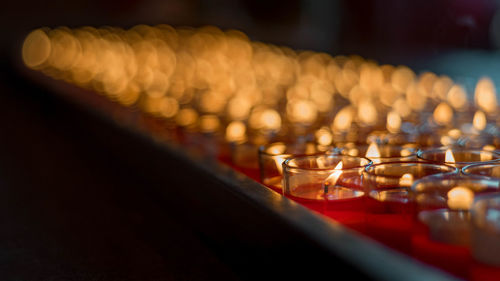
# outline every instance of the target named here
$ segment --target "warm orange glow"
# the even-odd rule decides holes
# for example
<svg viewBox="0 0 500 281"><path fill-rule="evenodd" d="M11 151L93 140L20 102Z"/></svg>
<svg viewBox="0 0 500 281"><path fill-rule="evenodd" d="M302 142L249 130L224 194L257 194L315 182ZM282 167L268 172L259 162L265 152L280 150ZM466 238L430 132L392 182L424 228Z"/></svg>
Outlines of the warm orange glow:
<svg viewBox="0 0 500 281"><path fill-rule="evenodd" d="M410 187L413 183L413 175L409 173L404 173L399 180L399 185L405 187Z"/></svg>
<svg viewBox="0 0 500 281"><path fill-rule="evenodd" d="M445 162L448 163L456 163L455 158L451 150L452 149L447 149L445 153Z"/></svg>
<svg viewBox="0 0 500 281"><path fill-rule="evenodd" d="M483 110L488 113L494 113L497 109L497 104L496 91L493 82L490 78L482 77L478 82L475 89L474 100L477 106Z"/></svg>
<svg viewBox="0 0 500 281"><path fill-rule="evenodd" d="M453 110L447 103L443 102L436 106L436 107L433 113L433 118L436 122L436 123L441 125L445 125L449 124L452 120L453 116Z"/></svg>
<svg viewBox="0 0 500 281"><path fill-rule="evenodd" d="M335 167L333 171L328 177L325 181L325 185L332 186L334 186L337 182L342 173L343 165L342 161L340 161Z"/></svg>
<svg viewBox="0 0 500 281"><path fill-rule="evenodd" d="M226 128L226 140L230 142L235 142L244 141L246 138L246 127L244 123L239 121L232 121Z"/></svg>
<svg viewBox="0 0 500 281"><path fill-rule="evenodd" d="M51 42L46 33L41 29L37 29L28 34L24 41L22 49L22 57L23 61L28 67L35 68L41 66L46 62L50 55L51 51Z"/></svg>
<svg viewBox="0 0 500 281"><path fill-rule="evenodd" d="M467 97L466 92L464 88L458 85L453 85L447 94L447 100L450 105L454 108L456 109L460 109L464 107L467 103Z"/></svg>
<svg viewBox="0 0 500 281"><path fill-rule="evenodd" d="M485 129L487 124L486 116L484 112L480 110L479 110L474 114L473 121L473 126L476 130L481 131Z"/></svg>
<svg viewBox="0 0 500 281"><path fill-rule="evenodd" d="M360 102L358 109L358 117L361 122L367 125L372 125L376 123L378 114L375 106L373 102L364 100L364 101Z"/></svg>
<svg viewBox="0 0 500 281"><path fill-rule="evenodd" d="M400 115L397 112L393 111L392 111L387 114L387 116L386 127L389 132L394 133L398 132L400 130L401 124L402 123Z"/></svg>
<svg viewBox="0 0 500 281"><path fill-rule="evenodd" d="M447 200L447 204L450 209L457 210L469 210L471 207L474 200L474 194L469 188L460 186L459 186L452 188L447 194L448 199Z"/></svg>
<svg viewBox="0 0 500 281"><path fill-rule="evenodd" d="M315 137L318 144L324 146L330 145L332 143L333 139L331 132L329 131L327 127L322 127L315 132Z"/></svg>
<svg viewBox="0 0 500 281"><path fill-rule="evenodd" d="M337 114L334 119L332 129L334 131L338 130L341 131L347 131L351 126L354 117L353 108L349 106L345 106L347 107L342 108Z"/></svg>
<svg viewBox="0 0 500 281"><path fill-rule="evenodd" d="M378 146L376 143L371 143L368 148L366 152L365 156L373 161L373 163L379 163L380 161L381 160L375 158L380 158L381 156ZM376 159L373 159L374 158Z"/></svg>

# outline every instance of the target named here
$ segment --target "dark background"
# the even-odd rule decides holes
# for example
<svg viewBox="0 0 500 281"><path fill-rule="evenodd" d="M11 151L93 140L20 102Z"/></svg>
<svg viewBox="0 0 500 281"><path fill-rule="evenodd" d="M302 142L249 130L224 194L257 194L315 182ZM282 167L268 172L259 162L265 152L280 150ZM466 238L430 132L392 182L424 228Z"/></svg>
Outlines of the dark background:
<svg viewBox="0 0 500 281"><path fill-rule="evenodd" d="M114 144L111 139L105 145L95 137L95 123L77 107L59 99L48 91L31 83L14 67L19 59L22 40L30 30L40 27L103 25L130 27L136 24L160 24L199 26L210 24L225 29L240 29L252 39L287 46L336 54L355 54L384 63L409 65L417 71L429 70L450 76L471 89L479 76L487 75L500 84L500 2L491 0L452 0L420 1L379 0L323 1L180 0L60 1L5 1L0 10L1 54L0 101L0 280L181 280L246 279L248 271L232 267L227 255L221 254L205 238L171 210L166 211L143 190L158 183L136 171L133 165L125 164L135 159L121 159L107 149Z"/></svg>

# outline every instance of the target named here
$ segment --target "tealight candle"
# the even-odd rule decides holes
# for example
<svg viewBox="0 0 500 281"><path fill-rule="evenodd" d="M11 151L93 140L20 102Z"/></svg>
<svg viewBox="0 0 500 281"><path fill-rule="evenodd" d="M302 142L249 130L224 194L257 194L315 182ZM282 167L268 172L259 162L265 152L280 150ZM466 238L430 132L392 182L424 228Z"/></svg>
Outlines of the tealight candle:
<svg viewBox="0 0 500 281"><path fill-rule="evenodd" d="M332 150L331 147L309 142L298 142L292 143L288 142L274 142L259 147L258 156L260 175L261 182L266 186L282 194L282 187L283 171L282 164L286 158L293 156L309 155L318 154L322 154Z"/></svg>
<svg viewBox="0 0 500 281"><path fill-rule="evenodd" d="M416 209L411 240L413 255L418 258L427 262L435 264L457 274L464 276L468 273L470 256L471 216L470 210L476 197L483 194L500 192L499 182L482 177L447 175L432 175L416 181L409 190L410 197L414 204Z"/></svg>
<svg viewBox="0 0 500 281"><path fill-rule="evenodd" d="M344 144L337 144L336 149L339 153L343 155L358 156L362 156L370 159L374 163L390 162L399 161L409 161L416 160L416 155L417 149L414 144L408 144L399 146L393 145L378 145L377 143L373 143L364 145L357 145L353 143L346 143Z"/></svg>
<svg viewBox="0 0 500 281"><path fill-rule="evenodd" d="M367 224L367 230L371 236L395 248L409 252L410 248L411 215L412 207L408 202L408 190L414 181L430 175L449 173L457 173L458 169L454 167L438 164L414 161L406 162L388 162L371 165L366 168L363 174L363 180L367 196L367 206L366 210Z"/></svg>
<svg viewBox="0 0 500 281"><path fill-rule="evenodd" d="M362 182L362 172L367 165L371 164L370 160L366 158L343 155L327 154L310 156L292 157L286 159L283 164L284 176L284 195L312 209L322 213L348 226L362 231L364 220L364 194Z"/></svg>
<svg viewBox="0 0 500 281"><path fill-rule="evenodd" d="M435 175L423 178L415 182L411 187L409 191L410 195L416 202L419 219L428 225L431 232L431 237L437 241L455 244L468 245L468 233L463 232L460 234L456 233L451 235L456 227L462 227L457 224L461 219L466 221L468 225L469 211L475 196L481 194L500 191L499 189L498 182L481 177L466 177L446 174L442 176ZM448 223L453 220L455 223Z"/></svg>
<svg viewBox="0 0 500 281"><path fill-rule="evenodd" d="M476 149L455 148L445 147L440 148L432 149L426 149L418 151L417 156L420 160L436 163L450 165L454 166L460 169L466 166L471 164L486 163L492 163L500 161L500 154L492 151Z"/></svg>

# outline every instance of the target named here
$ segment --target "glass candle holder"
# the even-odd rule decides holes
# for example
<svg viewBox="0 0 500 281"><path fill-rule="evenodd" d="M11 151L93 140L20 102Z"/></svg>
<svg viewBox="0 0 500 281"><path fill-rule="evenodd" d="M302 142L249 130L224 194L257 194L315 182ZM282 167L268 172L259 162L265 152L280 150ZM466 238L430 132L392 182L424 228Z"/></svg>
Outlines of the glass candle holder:
<svg viewBox="0 0 500 281"><path fill-rule="evenodd" d="M365 157L371 160L375 164L385 162L405 161L409 161L416 160L417 148L415 144L395 145L384 144L380 145L375 143L361 145L352 143L344 143L336 145L335 150L338 154L361 157Z"/></svg>
<svg viewBox="0 0 500 281"><path fill-rule="evenodd" d="M451 147L440 147L442 148L418 150L417 157L421 160L440 164L444 164L456 167L460 169L468 165L474 164L485 163L492 163L500 161L500 154L493 151L484 150L478 149L471 149Z"/></svg>
<svg viewBox="0 0 500 281"><path fill-rule="evenodd" d="M297 142L293 143L287 142L274 142L259 147L258 156L260 175L260 181L266 186L282 194L283 168L282 164L286 158L294 156L299 156L323 154L327 152L332 152L332 147L320 145L312 142Z"/></svg>
<svg viewBox="0 0 500 281"><path fill-rule="evenodd" d="M480 262L491 266L500 267L500 193L483 196L478 196L471 210L471 253L474 259Z"/></svg>
<svg viewBox="0 0 500 281"><path fill-rule="evenodd" d="M443 176L435 175L416 180L409 190L409 196L416 203L419 221L425 223L429 228L431 238L445 243L461 245L468 245L469 237L468 226L469 228L470 210L475 196L500 191L499 186L497 181L482 177L467 177L447 174Z"/></svg>
<svg viewBox="0 0 500 281"><path fill-rule="evenodd" d="M447 165L413 161L405 162L389 162L370 165L365 170L363 174L363 181L367 195L366 202L366 220L367 230L372 237L394 248L407 252L411 250L410 235L412 223L411 219L413 207L409 204L408 191L414 180L417 180L427 176L439 174L454 174L458 173L458 169Z"/></svg>
<svg viewBox="0 0 500 281"><path fill-rule="evenodd" d="M372 163L368 158L331 154L320 155L293 157L287 159L283 162L284 178L284 188L283 192L285 196L309 208L324 214L342 223L347 226L358 230L362 230L364 222L364 193L362 181L362 174L365 167Z"/></svg>
<svg viewBox="0 0 500 281"><path fill-rule="evenodd" d="M500 179L500 162L498 163L493 163L479 164L469 165L462 168L462 173L465 175L471 175L482 176Z"/></svg>
<svg viewBox="0 0 500 281"><path fill-rule="evenodd" d="M499 191L498 182L484 177L480 177L449 175L433 175L418 180L411 186L409 195L415 207L411 237L412 255L419 259L434 264L460 276L467 276L470 269L471 208L475 198L484 194L495 193Z"/></svg>

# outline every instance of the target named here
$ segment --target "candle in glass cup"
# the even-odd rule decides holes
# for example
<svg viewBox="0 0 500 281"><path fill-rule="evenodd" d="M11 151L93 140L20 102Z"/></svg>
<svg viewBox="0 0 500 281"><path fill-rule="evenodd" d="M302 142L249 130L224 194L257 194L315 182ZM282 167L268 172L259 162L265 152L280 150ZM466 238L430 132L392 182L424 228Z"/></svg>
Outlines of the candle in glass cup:
<svg viewBox="0 0 500 281"><path fill-rule="evenodd" d="M414 182L409 191L409 195L415 207L415 215L413 220L412 241L412 247L413 255L420 259L440 266L461 276L467 276L471 260L469 248L471 231L471 217L470 210L476 196L500 191L498 182L483 177L448 175L433 175L421 179Z"/></svg>
<svg viewBox="0 0 500 281"><path fill-rule="evenodd" d="M311 155L323 154L329 152L333 152L331 147L318 144L311 142L274 142L259 147L258 156L260 175L260 181L266 186L282 194L283 169L282 165L286 158L294 156Z"/></svg>
<svg viewBox="0 0 500 281"><path fill-rule="evenodd" d="M365 205L362 181L362 172L367 165L371 164L370 160L366 158L332 154L319 155L292 157L286 159L283 164L284 176L284 195L289 198L309 208L324 214L340 222L347 226L360 231L364 230L364 209Z"/></svg>
<svg viewBox="0 0 500 281"><path fill-rule="evenodd" d="M500 154L493 151L478 149L473 149L450 147L442 147L440 148L419 150L417 154L418 159L425 161L441 164L445 164L447 165L454 166L460 169L468 165L474 164L485 163L489 163L500 162Z"/></svg>
<svg viewBox="0 0 500 281"><path fill-rule="evenodd" d="M374 164L379 163L385 162L404 161L409 161L416 160L417 147L413 144L398 145L380 144L374 143L361 145L352 143L345 143L341 144L337 144L335 150L339 153L343 155L356 156L360 156L365 157L371 160Z"/></svg>
<svg viewBox="0 0 500 281"><path fill-rule="evenodd" d="M457 168L440 164L436 164L414 161L408 161L404 162L388 162L370 165L365 170L363 174L363 181L367 195L366 204L366 221L368 233L373 237L397 249L408 252L410 251L411 211L412 211L411 204L408 203L408 189L413 183L413 181L431 175L446 173L458 173Z"/></svg>

